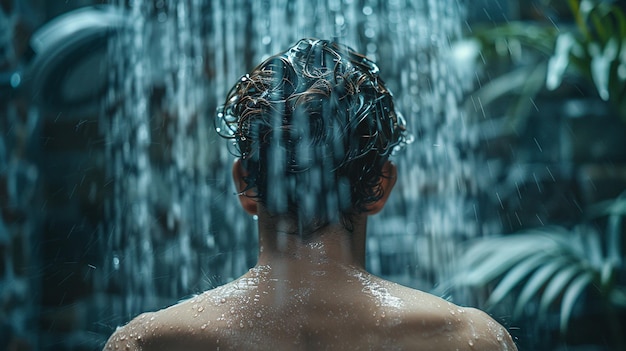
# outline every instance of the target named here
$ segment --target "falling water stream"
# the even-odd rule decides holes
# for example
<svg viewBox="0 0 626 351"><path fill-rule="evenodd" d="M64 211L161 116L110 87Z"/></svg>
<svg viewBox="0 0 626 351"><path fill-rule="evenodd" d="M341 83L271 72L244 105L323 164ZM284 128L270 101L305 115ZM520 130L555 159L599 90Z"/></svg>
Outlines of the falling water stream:
<svg viewBox="0 0 626 351"><path fill-rule="evenodd" d="M231 85L261 60L292 45L302 37L331 38L355 48L377 62L384 80L395 94L396 108L404 114L414 139L396 159L400 179L386 209L369 223L367 267L374 273L411 286L427 290L450 275L450 267L463 240L481 233L472 195L479 191L473 179L476 161L464 150L478 142L459 103L472 77L464 77L450 62L451 43L461 35L464 10L458 0L354 0L298 1L116 0L129 19L129 30L110 45L109 56L116 64L110 75L111 87L103 107L102 124L106 139L107 181L115 190L107 205L107 218L100 231L107 261L99 276L123 296L112 312L125 319L143 310L159 308L185 296L219 285L239 276L256 261L256 223L241 210L230 179L231 156L225 141L217 137L213 127L213 112Z"/></svg>

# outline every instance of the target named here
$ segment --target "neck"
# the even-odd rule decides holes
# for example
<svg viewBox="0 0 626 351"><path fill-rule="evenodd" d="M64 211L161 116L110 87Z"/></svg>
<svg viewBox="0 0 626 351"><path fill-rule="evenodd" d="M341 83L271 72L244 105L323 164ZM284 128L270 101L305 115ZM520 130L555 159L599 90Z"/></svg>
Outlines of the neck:
<svg viewBox="0 0 626 351"><path fill-rule="evenodd" d="M258 264L279 267L290 267L290 270L305 271L315 271L343 266L355 266L364 269L365 248L366 216L354 216L353 221L353 230L348 230L341 224L329 224L320 228L305 238L293 233L289 228L293 227L283 219L277 219L259 213L259 255Z"/></svg>

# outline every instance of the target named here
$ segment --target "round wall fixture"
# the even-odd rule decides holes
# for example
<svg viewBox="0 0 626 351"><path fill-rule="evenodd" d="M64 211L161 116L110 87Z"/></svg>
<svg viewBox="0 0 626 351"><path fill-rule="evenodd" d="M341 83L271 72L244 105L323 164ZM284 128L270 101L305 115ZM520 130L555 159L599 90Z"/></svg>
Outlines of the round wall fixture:
<svg viewBox="0 0 626 351"><path fill-rule="evenodd" d="M109 40L121 31L129 28L129 24L121 9L104 5L80 8L55 18L38 29L31 38L30 45L33 55L31 60L27 62L23 72L13 72L5 75L12 78L8 85L31 99L31 102L46 110L69 112L89 113L97 110L106 91L108 80L108 65L107 48ZM16 76L21 81L16 85Z"/></svg>

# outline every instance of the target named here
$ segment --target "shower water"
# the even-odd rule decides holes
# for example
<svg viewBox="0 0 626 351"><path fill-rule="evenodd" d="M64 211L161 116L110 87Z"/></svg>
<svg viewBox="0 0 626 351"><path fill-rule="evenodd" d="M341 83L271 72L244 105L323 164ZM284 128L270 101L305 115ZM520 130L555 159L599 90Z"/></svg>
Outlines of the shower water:
<svg viewBox="0 0 626 351"><path fill-rule="evenodd" d="M333 39L352 47L377 62L387 86L394 92L396 108L403 114L414 140L394 158L400 178L384 212L369 221L367 267L371 272L412 287L428 290L451 275L451 266L463 240L481 233L479 215L472 197L479 191L475 181L477 157L465 151L478 142L460 105L464 90L473 80L453 68L450 45L461 36L464 7L456 0L331 0L312 2L304 0L230 1L191 0L169 1L114 1L129 17L130 28L109 45L110 60L116 65L111 71L109 92L103 106L102 123L107 145L108 184L115 189L107 205L107 217L101 228L101 242L107 257L99 276L101 288L117 292L120 297L112 311L124 320L142 311L158 309L184 297L220 285L241 275L256 262L256 223L239 206L230 177L232 159L227 142L217 136L213 127L214 109L222 103L230 86L259 62L305 37Z"/></svg>

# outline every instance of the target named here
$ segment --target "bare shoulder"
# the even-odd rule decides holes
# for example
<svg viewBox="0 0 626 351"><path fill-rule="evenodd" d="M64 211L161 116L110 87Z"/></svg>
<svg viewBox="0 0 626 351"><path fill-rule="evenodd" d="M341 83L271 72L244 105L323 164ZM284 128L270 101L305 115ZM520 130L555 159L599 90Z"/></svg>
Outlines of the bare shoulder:
<svg viewBox="0 0 626 351"><path fill-rule="evenodd" d="M473 308L464 308L466 314L464 324L464 335L467 339L468 345L474 344L473 349L483 350L506 351L515 351L517 348L510 335L506 329L486 313L480 310Z"/></svg>
<svg viewBox="0 0 626 351"><path fill-rule="evenodd" d="M202 346L211 347L218 340L207 326L206 316L214 313L205 305L201 305L190 299L156 312L144 313L136 317L126 325L117 329L108 340L103 350L108 351L127 350L131 351L172 350L181 350L190 351L198 349ZM204 318L197 318L205 309Z"/></svg>
<svg viewBox="0 0 626 351"><path fill-rule="evenodd" d="M235 332L242 328L233 328L234 324L247 327L250 323L247 319L244 325L242 311L252 301L257 301L249 298L248 292L253 291L255 286L251 280L246 278L240 278L230 283L223 285L161 310L154 312L141 314L126 325L117 329L104 347L104 351L124 350L135 351L167 350L172 351L181 350L188 351L214 349L221 347L229 348L234 339L238 340Z"/></svg>
<svg viewBox="0 0 626 351"><path fill-rule="evenodd" d="M126 325L122 327L118 327L114 333L109 338L102 351L111 351L123 349L134 351L132 350L140 350L141 339L144 338L144 325L143 321L149 314L145 313L136 318Z"/></svg>
<svg viewBox="0 0 626 351"><path fill-rule="evenodd" d="M401 335L409 335L409 337L403 337L407 349L416 349L433 351L446 350L457 350L506 351L516 351L517 349L510 335L506 329L486 313L477 309L458 306L434 295L400 286L396 286L396 293L403 297L405 304L400 311L401 319L404 323L399 324Z"/></svg>

